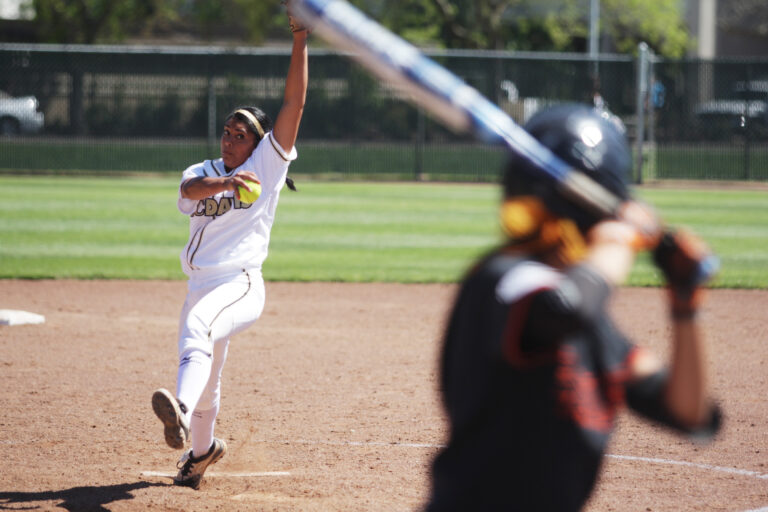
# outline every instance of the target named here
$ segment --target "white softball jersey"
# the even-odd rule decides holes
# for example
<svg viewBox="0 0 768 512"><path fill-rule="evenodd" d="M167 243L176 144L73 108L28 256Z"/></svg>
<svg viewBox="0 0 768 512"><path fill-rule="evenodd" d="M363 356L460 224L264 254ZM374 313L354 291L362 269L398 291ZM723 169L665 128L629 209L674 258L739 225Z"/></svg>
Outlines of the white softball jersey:
<svg viewBox="0 0 768 512"><path fill-rule="evenodd" d="M190 216L189 240L180 255L182 269L189 278L192 287L233 276L244 271L261 271L261 267L267 256L271 232L280 193L284 185L289 165L298 156L295 147L287 153L274 138L269 131L263 138L248 159L239 167L227 173L221 159L208 160L189 167L183 173L181 184L192 178L204 176L212 177L229 176L244 171L252 171L259 177L263 192L253 204L241 203L235 196L233 191L226 191L201 200L184 199L179 190L178 208L181 213Z"/></svg>

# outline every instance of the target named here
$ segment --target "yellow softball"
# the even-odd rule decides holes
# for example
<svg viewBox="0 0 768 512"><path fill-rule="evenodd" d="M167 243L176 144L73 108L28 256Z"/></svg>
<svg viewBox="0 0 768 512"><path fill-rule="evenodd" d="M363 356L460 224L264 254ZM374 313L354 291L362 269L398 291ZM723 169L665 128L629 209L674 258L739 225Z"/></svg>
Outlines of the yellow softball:
<svg viewBox="0 0 768 512"><path fill-rule="evenodd" d="M246 181L251 189L251 192L242 186L238 186L240 201L247 204L255 202L261 194L262 190L260 183L249 180Z"/></svg>

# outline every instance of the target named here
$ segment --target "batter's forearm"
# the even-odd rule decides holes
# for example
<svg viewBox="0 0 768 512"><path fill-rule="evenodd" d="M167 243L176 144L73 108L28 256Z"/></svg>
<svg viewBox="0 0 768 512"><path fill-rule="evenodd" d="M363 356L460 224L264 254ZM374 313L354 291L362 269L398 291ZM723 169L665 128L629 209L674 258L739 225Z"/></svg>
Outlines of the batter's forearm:
<svg viewBox="0 0 768 512"><path fill-rule="evenodd" d="M670 371L665 392L665 399L668 410L680 421L690 427L698 427L708 421L709 405L707 394L706 371L706 361L698 326L694 318L674 319L673 330L674 342Z"/></svg>

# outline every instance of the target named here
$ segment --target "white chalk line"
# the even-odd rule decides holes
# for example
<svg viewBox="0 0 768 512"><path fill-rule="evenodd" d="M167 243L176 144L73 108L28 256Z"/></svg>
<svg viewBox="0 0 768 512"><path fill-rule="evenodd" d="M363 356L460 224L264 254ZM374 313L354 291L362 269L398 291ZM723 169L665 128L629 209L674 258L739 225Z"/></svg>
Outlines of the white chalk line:
<svg viewBox="0 0 768 512"><path fill-rule="evenodd" d="M765 480L768 480L768 474L765 474L753 471L685 461L680 461L672 459L642 457L626 455L612 454L606 454L607 457L619 460L633 461L669 465L675 465L744 476ZM291 441L287 440L268 440L264 439L256 442L279 444L308 444L312 445L388 447L423 448L437 449L444 448L443 444L423 443L379 442L336 441L326 440L312 440L300 439ZM768 507L756 511L759 512L768 512Z"/></svg>
<svg viewBox="0 0 768 512"><path fill-rule="evenodd" d="M205 473L205 478L212 477L225 477L232 478L255 477L289 476L291 472L285 471L246 472L234 472L214 471ZM172 478L176 476L176 472L156 471L142 471L140 476L151 477L168 477Z"/></svg>
<svg viewBox="0 0 768 512"><path fill-rule="evenodd" d="M755 478L768 481L768 474L747 470L669 459L644 457L614 454L606 454L606 457L618 460L641 462L666 465L675 465L731 474ZM422 448L436 449L445 448L444 444L397 442L380 442L370 441L366 442L350 441L310 440L304 439L292 440L270 440L262 439L254 441L258 443L289 444L327 445L333 446L384 447ZM206 477L253 477L290 476L290 471L269 471L267 472L215 472L207 473ZM141 476L173 477L176 473L155 471L142 471ZM746 510L742 512L768 512L768 506L756 509ZM232 498L241 500L245 495Z"/></svg>
<svg viewBox="0 0 768 512"><path fill-rule="evenodd" d="M418 448L442 448L445 446L440 444L420 443L394 442L382 442L368 441L364 442L348 441L314 440L301 439L295 440L273 440L261 439L253 442L277 444L298 444L319 445L342 446L356 446L363 447L367 446L378 447L395 447Z"/></svg>
<svg viewBox="0 0 768 512"><path fill-rule="evenodd" d="M607 454L606 456L614 459L644 462L671 465L685 466L726 473L752 477L765 480L768 480L768 475L753 471L735 468L731 468L699 463L694 463L686 461L680 461L671 459L653 458L642 457L623 455Z"/></svg>
<svg viewBox="0 0 768 512"><path fill-rule="evenodd" d="M768 474L747 470L669 459L644 457L614 454L606 454L606 457L618 460L641 462L666 465L675 465L731 474L755 478L768 481ZM380 442L370 441L366 442L348 441L314 440L301 439L295 440L271 440L262 439L254 441L260 443L285 444L330 445L330 446L385 447L422 448L437 449L444 448L446 445L430 443L388 442ZM215 472L207 473L205 477L255 477L290 476L290 471L268 471L266 472ZM173 477L176 473L156 471L143 471L140 475L151 477ZM756 509L746 510L742 512L768 512L768 506ZM247 495L238 495L232 499L243 499Z"/></svg>

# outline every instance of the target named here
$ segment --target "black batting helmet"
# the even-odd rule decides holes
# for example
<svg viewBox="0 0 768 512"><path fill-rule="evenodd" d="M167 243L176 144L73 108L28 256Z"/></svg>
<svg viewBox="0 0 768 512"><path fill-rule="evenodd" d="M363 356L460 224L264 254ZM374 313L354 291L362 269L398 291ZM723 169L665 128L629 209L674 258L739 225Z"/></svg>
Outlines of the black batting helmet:
<svg viewBox="0 0 768 512"><path fill-rule="evenodd" d="M632 161L630 148L623 131L614 123L604 117L591 106L576 104L564 104L539 111L523 126L528 132L561 159L624 200L630 198L629 183ZM519 157L513 156L504 172L503 183L505 197L532 195L539 197L553 214L574 220L582 231L588 230L598 219L584 209L559 195L551 181L537 177L541 173L528 168L531 164Z"/></svg>

